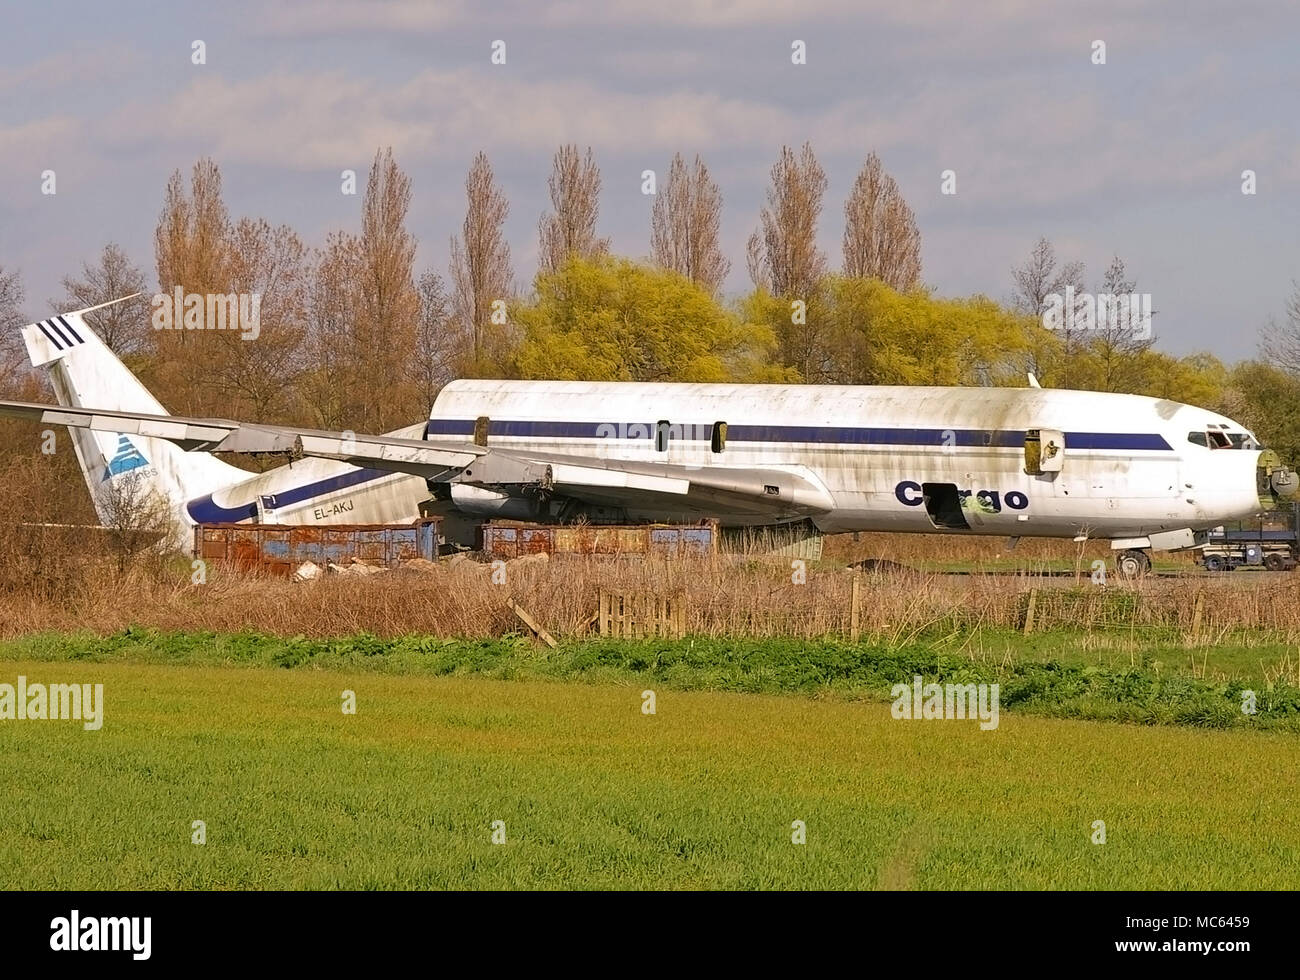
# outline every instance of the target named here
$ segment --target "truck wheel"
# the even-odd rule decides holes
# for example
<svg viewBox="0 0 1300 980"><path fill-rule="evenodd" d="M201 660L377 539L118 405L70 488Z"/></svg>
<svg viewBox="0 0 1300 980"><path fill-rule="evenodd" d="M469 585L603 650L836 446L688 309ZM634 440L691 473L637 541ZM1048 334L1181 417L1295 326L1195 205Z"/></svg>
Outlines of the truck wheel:
<svg viewBox="0 0 1300 980"><path fill-rule="evenodd" d="M1283 556L1279 554L1269 554L1264 557L1263 562L1265 569L1273 572L1285 570L1285 562Z"/></svg>
<svg viewBox="0 0 1300 980"><path fill-rule="evenodd" d="M1121 576L1128 579L1136 579L1148 573L1151 566L1150 558L1145 551L1134 549L1123 551L1117 558L1116 567Z"/></svg>
<svg viewBox="0 0 1300 980"><path fill-rule="evenodd" d="M1205 557L1204 564L1207 571L1216 572L1227 570L1226 562L1221 556L1215 555Z"/></svg>

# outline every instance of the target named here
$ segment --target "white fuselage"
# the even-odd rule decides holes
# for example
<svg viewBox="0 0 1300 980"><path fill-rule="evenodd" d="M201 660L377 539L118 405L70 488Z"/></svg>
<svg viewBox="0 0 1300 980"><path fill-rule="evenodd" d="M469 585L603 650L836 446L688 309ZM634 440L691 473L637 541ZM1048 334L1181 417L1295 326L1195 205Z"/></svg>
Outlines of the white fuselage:
<svg viewBox="0 0 1300 980"><path fill-rule="evenodd" d="M1257 448L1208 448L1216 440L1250 447L1254 439L1232 420L1195 407L1143 396L1046 389L483 381L456 381L439 393L428 423L395 433L442 442L471 440L477 419L487 418L488 446L556 454L704 467L791 468L824 490L833 506L807 515L825 532L868 530L1135 539L1163 531L1209 528L1259 511ZM250 478L186 506L190 522L265 519L286 523L383 523L413 520L430 493L423 478L361 470L343 463L307 459ZM1059 472L1026 473L1025 434L1030 430L1061 432L1065 444ZM677 506L665 508L632 504L621 515L630 521L680 521L712 516L736 525L761 522ZM453 502L470 513L502 513L503 494L464 485L453 490ZM938 527L926 496L951 486L961 499L959 527ZM716 423L726 423L725 443L718 452ZM669 423L666 442L657 432L661 421Z"/></svg>

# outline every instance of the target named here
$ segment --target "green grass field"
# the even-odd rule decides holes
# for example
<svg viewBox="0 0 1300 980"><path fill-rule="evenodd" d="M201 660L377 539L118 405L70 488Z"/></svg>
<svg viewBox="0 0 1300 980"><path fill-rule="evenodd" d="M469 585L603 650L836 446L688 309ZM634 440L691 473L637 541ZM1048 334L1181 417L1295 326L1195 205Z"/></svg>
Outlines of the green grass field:
<svg viewBox="0 0 1300 980"><path fill-rule="evenodd" d="M1174 637L1130 635L1128 631L1054 631L1024 636L1017 631L943 629L897 641L876 636L855 644L831 637L818 640L691 637L680 641L570 640L550 651L519 636L478 640L414 635L382 638L367 634L317 639L256 633L166 632L135 627L109 635L44 633L0 643L0 658L65 662L321 669L418 675L474 675L500 679L542 679L667 686L679 690L802 695L860 700L889 700L891 685L920 676L943 683L999 683L1002 709L1053 717L1222 728L1278 729L1300 734L1300 655L1284 641L1256 636L1254 647L1230 643L1187 651ZM1248 715L1241 710L1243 691L1255 691L1256 712Z"/></svg>
<svg viewBox="0 0 1300 980"><path fill-rule="evenodd" d="M105 726L96 733L66 722L0 722L0 874L5 888L1295 888L1300 886L1300 741L1293 733L1064 720L1004 709L999 729L982 733L974 722L897 722L879 700L854 700L844 688L817 684L782 695L703 690L652 668L600 667L564 677L518 669L529 651L474 669L436 670L408 651L404 663L355 644L323 656L274 659L226 639L181 650L138 636L75 657L90 645L47 637L0 645L0 681L97 682L105 684ZM641 713L642 686L656 689L657 714ZM356 691L357 714L341 713L342 691ZM190 843L194 820L206 821L207 843ZM806 845L790 841L795 820L806 822ZM1091 843L1097 819L1106 823L1106 844ZM497 820L505 821L505 844L491 842Z"/></svg>

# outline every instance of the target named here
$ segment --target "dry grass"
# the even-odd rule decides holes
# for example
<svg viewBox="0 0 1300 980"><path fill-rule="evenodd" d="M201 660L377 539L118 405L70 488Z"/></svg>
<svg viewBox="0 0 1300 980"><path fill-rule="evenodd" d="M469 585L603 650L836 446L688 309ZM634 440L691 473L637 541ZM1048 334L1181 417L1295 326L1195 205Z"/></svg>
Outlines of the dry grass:
<svg viewBox="0 0 1300 980"><path fill-rule="evenodd" d="M135 624L165 629L256 630L280 635L335 636L364 631L385 637L411 633L466 637L494 637L523 629L505 603L511 597L560 637L580 634L596 607L599 589L688 593L687 627L694 635L815 637L848 633L853 573L828 561L808 569L806 584L793 584L788 562L715 559L649 560L574 557L507 567L506 584L493 584L489 565L465 561L424 572L401 570L365 578L333 576L308 584L212 569L207 585L191 585L189 565L137 564L122 575L104 558L69 563L52 581L35 565L36 577L22 581L8 555L0 563L0 638L39 631L81 629L107 633ZM906 571L862 574L861 627L863 632L902 643L919 634L951 631L956 638L986 627L1022 628L1032 592L1036 627L1170 632L1191 646L1219 642L1249 629L1288 642L1300 637L1300 576L1165 578L1095 587L1087 577L994 574L946 575Z"/></svg>
<svg viewBox="0 0 1300 980"><path fill-rule="evenodd" d="M1036 591L1034 622L1039 629L1063 626L1180 630L1192 647L1221 641L1234 632L1260 627L1286 639L1300 635L1300 575L1257 577L1243 572L1218 577L1154 578L1141 583L1092 587L1088 574L1093 560L1110 556L1106 543L1024 539L1009 553L1004 539L940 535L845 534L827 538L824 561L808 565L806 585L793 583L789 560L706 559L677 561L597 558L560 558L542 566L510 567L506 585L493 585L487 566L469 562L424 573L390 573L364 580L341 577L304 585L213 570L206 585L192 585L189 559L167 561L146 553L121 570L110 540L78 529L23 527L21 523L93 522L87 503L71 517L50 487L67 486L64 457L31 454L10 456L0 471L7 493L0 501L0 638L47 630L88 629L105 634L135 624L168 629L260 630L279 635L332 636L365 631L384 636L417 632L444 636L492 637L523 629L505 602L511 597L559 637L580 634L595 608L600 588L688 593L688 630L695 635L816 637L849 632L851 580L846 563L868 557L918 563L967 562L978 570L1021 568L1017 574L945 575L905 570L862 574L861 630L900 642L922 632L949 631L964 638L984 627L1021 628L1030 592ZM1076 577L1033 574L1048 562L1076 569ZM1190 555L1174 558L1191 568Z"/></svg>

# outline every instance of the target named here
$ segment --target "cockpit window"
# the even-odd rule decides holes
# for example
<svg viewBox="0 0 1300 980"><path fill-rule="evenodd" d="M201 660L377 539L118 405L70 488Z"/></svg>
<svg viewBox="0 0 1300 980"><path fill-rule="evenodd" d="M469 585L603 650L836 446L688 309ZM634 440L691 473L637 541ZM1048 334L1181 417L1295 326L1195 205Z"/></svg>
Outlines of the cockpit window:
<svg viewBox="0 0 1300 980"><path fill-rule="evenodd" d="M1216 426L1203 431L1193 431L1188 433L1188 441L1193 444L1210 449L1231 449L1252 448L1253 442L1247 434L1240 432L1226 432Z"/></svg>
<svg viewBox="0 0 1300 980"><path fill-rule="evenodd" d="M1215 449L1221 449L1234 448L1232 443L1227 434L1220 430L1215 429L1211 429L1206 431L1210 448Z"/></svg>

